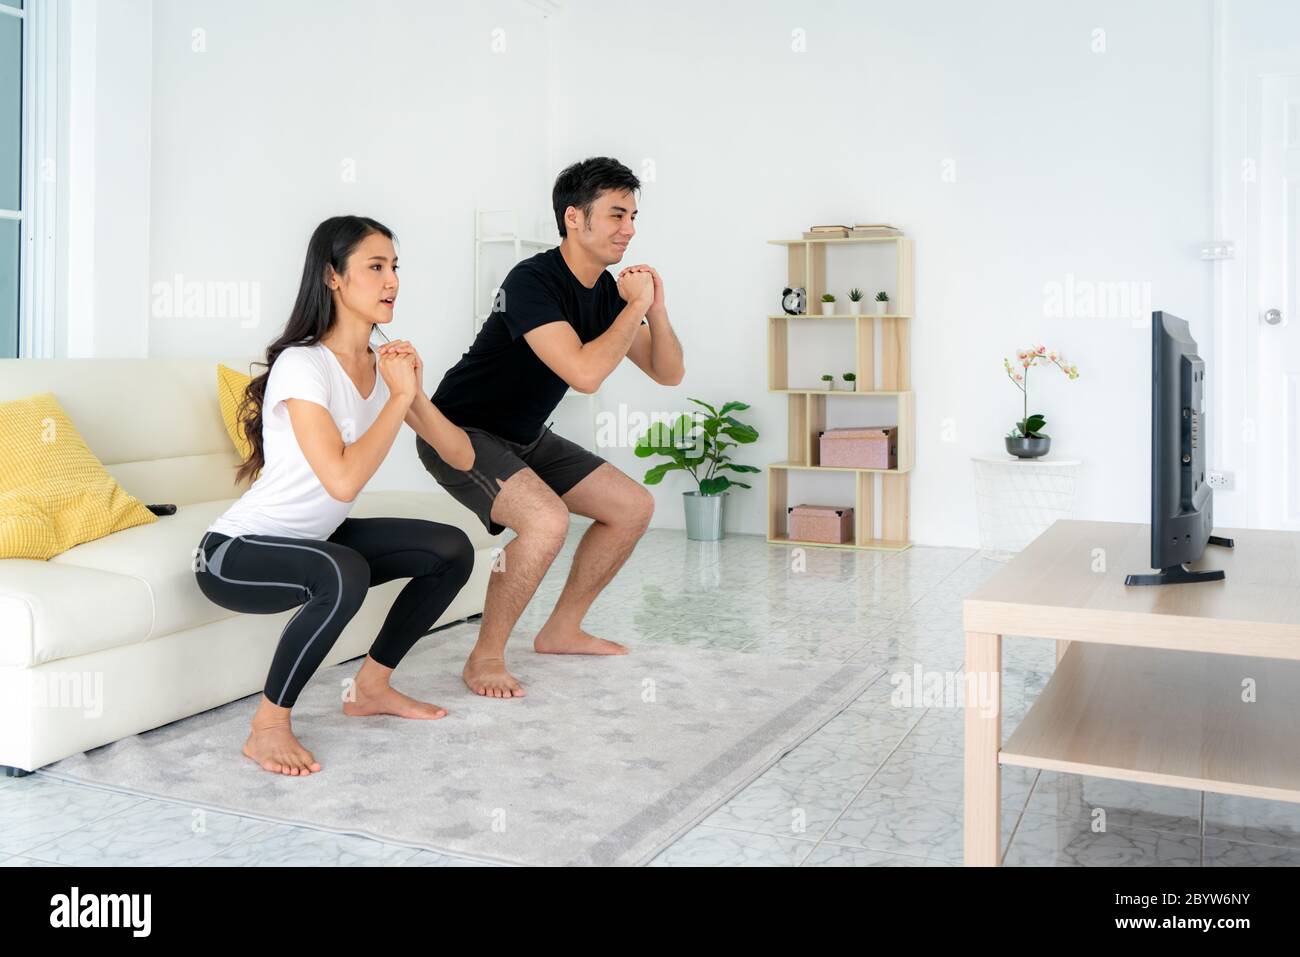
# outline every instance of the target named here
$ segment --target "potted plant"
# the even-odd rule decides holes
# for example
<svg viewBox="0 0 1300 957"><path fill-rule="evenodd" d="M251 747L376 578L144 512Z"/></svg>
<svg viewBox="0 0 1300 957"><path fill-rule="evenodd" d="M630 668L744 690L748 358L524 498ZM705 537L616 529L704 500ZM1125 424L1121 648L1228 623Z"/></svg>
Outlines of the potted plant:
<svg viewBox="0 0 1300 957"><path fill-rule="evenodd" d="M824 293L821 298L821 304L822 315L827 316L834 315L835 311L835 305L836 299L834 295L830 293Z"/></svg>
<svg viewBox="0 0 1300 957"><path fill-rule="evenodd" d="M697 411L679 416L673 423L654 422L637 441L634 452L640 458L656 455L667 455L670 460L651 467L642 480L647 485L659 484L667 473L678 470L688 471L697 484L697 490L683 492L687 537L692 540L711 541L724 538L726 497L731 486L750 488L748 484L730 479L720 472L757 473L761 470L754 466L735 464L725 452L730 448L755 442L758 437L756 429L735 419L729 413L748 409L749 405L736 401L728 402L719 409L691 397L690 401L703 407L708 414Z"/></svg>
<svg viewBox="0 0 1300 957"><path fill-rule="evenodd" d="M875 315L884 315L888 313L889 298L885 290L880 290L875 297Z"/></svg>
<svg viewBox="0 0 1300 957"><path fill-rule="evenodd" d="M834 389L834 377L830 374L825 374L819 377L825 383L824 388L829 391Z"/></svg>
<svg viewBox="0 0 1300 957"><path fill-rule="evenodd" d="M848 296L850 303L848 312L852 315L861 315L861 301L864 296L863 292L858 288L855 287L849 290Z"/></svg>
<svg viewBox="0 0 1300 957"><path fill-rule="evenodd" d="M1042 432L1046 419L1041 413L1028 414L1028 373L1031 368L1038 365L1053 364L1059 368L1072 380L1080 376L1076 365L1069 365L1057 352L1047 350L1045 346L1041 345L1034 349L1019 351L1017 357L1023 373L1014 370L1008 359L1004 358L1004 368L1009 379L1023 392L1023 417L1005 438L1006 450L1018 458L1036 458L1046 454L1050 448L1050 436Z"/></svg>
<svg viewBox="0 0 1300 957"><path fill-rule="evenodd" d="M856 374L852 372L846 372L842 374L842 378L846 384L845 388L848 391L854 391L856 388Z"/></svg>

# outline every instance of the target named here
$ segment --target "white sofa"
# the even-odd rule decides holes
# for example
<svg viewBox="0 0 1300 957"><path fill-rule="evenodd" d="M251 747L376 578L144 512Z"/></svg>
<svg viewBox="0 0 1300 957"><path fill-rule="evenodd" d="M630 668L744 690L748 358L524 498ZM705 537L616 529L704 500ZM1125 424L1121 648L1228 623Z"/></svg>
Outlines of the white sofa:
<svg viewBox="0 0 1300 957"><path fill-rule="evenodd" d="M29 772L56 760L186 717L260 691L281 630L295 610L273 615L242 615L213 604L197 588L191 561L203 531L240 493L232 481L238 459L220 416L214 371L218 362L248 372L249 359L0 359L0 403L42 392L53 392L93 452L124 487L145 504L174 503L176 514L79 545L48 561L0 558L0 765ZM358 496L351 515L412 517L453 524L465 530L478 552L472 577L436 625L482 613L493 548L502 541L430 479L427 490L399 492L367 491ZM326 658L324 666L364 655L406 578L375 587ZM396 442L415 441L405 427Z"/></svg>

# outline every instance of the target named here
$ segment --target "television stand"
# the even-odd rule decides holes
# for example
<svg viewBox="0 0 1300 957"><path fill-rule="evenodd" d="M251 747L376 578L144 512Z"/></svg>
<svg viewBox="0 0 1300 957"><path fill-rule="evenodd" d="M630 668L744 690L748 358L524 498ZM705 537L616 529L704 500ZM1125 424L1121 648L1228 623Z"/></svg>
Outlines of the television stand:
<svg viewBox="0 0 1300 957"><path fill-rule="evenodd" d="M1138 574L1130 574L1126 576L1124 584L1128 586L1145 586L1225 580L1225 573L1221 570L1189 570L1184 563L1167 567L1156 573Z"/></svg>
<svg viewBox="0 0 1300 957"><path fill-rule="evenodd" d="M1125 586L1148 586L1225 580L1225 573L1221 570L1192 570L1187 568L1185 563L1166 567L1157 573L1135 574L1126 575ZM1207 545L1216 545L1229 548L1234 548L1234 539L1212 535L1207 538Z"/></svg>
<svg viewBox="0 0 1300 957"><path fill-rule="evenodd" d="M1300 808L1300 567L1300 531L1228 529L1244 546L1216 554L1227 579L1211 588L1162 589L1124 587L1122 569L1146 562L1151 554L1149 525L1059 520L964 600L966 694L964 764L965 863L998 866L1002 857L1000 765L1291 803L1291 820ZM1003 634L1057 642L1056 669L1023 718L1006 721ZM1047 827L1047 841L1063 848L1075 835ZM1005 807L1018 813L1024 798L1008 792ZM1107 563L1099 569L1089 561L1100 549ZM1245 678L1259 694L1243 695ZM1011 735L1002 740L1004 720Z"/></svg>

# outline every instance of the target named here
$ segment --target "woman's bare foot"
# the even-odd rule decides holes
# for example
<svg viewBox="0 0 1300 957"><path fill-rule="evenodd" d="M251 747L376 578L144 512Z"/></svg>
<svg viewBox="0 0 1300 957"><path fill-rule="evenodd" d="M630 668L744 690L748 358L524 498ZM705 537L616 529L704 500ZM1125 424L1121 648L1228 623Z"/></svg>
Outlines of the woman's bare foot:
<svg viewBox="0 0 1300 957"><path fill-rule="evenodd" d="M621 644L591 635L580 628L564 630L547 625L535 636L534 647L536 652L556 654L619 655L628 654L628 648Z"/></svg>
<svg viewBox="0 0 1300 957"><path fill-rule="evenodd" d="M506 670L503 657L478 656L472 653L469 658L463 671L463 678L470 690L479 695L500 698L524 697L525 693L518 681Z"/></svg>
<svg viewBox="0 0 1300 957"><path fill-rule="evenodd" d="M344 715L359 716L386 714L415 719L436 719L446 716L447 710L435 704L417 700L399 692L389 684L393 669L379 663L367 655L353 683L350 696L345 698L342 708Z"/></svg>
<svg viewBox="0 0 1300 957"><path fill-rule="evenodd" d="M354 684L356 700L345 700L342 707L343 713L350 716L361 716L386 714L415 719L436 719L446 716L447 710L431 703L419 701L399 692L386 683L378 687L364 686L359 681Z"/></svg>
<svg viewBox="0 0 1300 957"><path fill-rule="evenodd" d="M262 702L253 720L250 734L243 748L243 753L267 771L293 776L307 775L321 770L321 766L307 749L300 743L291 730L289 714L291 710L273 705L263 696Z"/></svg>

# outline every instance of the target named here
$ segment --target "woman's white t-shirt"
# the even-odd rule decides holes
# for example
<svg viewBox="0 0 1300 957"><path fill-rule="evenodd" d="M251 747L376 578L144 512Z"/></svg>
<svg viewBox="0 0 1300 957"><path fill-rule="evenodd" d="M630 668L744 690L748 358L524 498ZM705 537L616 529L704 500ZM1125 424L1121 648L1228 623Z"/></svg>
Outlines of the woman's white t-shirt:
<svg viewBox="0 0 1300 957"><path fill-rule="evenodd" d="M231 507L210 525L209 530L231 536L254 534L321 540L328 538L345 519L353 504L335 499L325 489L298 445L284 399L295 398L317 403L329 411L346 445L353 443L371 427L389 398L389 391L376 365L375 385L369 397L363 397L334 354L322 343L307 346L293 346L282 350L271 367L262 403L262 434L265 465L255 481Z"/></svg>

